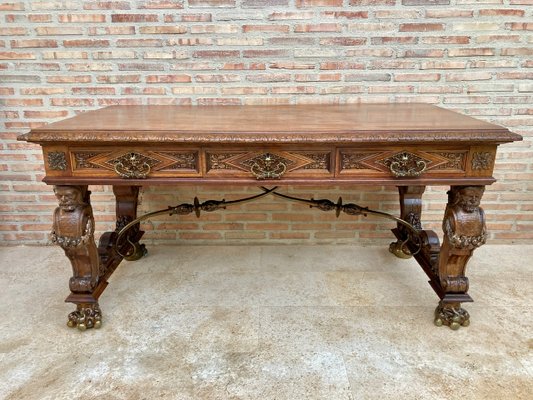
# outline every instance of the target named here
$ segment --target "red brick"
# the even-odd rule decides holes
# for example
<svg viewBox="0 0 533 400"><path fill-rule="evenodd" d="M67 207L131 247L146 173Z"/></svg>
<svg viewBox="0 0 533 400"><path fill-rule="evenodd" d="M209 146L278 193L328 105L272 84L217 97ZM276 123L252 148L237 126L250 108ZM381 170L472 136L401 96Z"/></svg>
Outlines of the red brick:
<svg viewBox="0 0 533 400"><path fill-rule="evenodd" d="M63 117L63 118L68 116L68 111L64 110L66 111L24 111L24 117L27 118L58 118Z"/></svg>
<svg viewBox="0 0 533 400"><path fill-rule="evenodd" d="M443 5L448 5L450 4L450 0L402 0L402 4L408 6L424 6Z"/></svg>
<svg viewBox="0 0 533 400"><path fill-rule="evenodd" d="M90 106L94 106L94 99L72 98L52 98L50 101L52 106L64 106L69 107Z"/></svg>
<svg viewBox="0 0 533 400"><path fill-rule="evenodd" d="M371 39L371 43L375 45L390 44L390 43L397 44L416 44L418 41L418 37L408 36L391 36L387 37L372 37Z"/></svg>
<svg viewBox="0 0 533 400"><path fill-rule="evenodd" d="M188 3L190 7L235 7L235 0L188 0Z"/></svg>
<svg viewBox="0 0 533 400"><path fill-rule="evenodd" d="M533 30L533 23L507 23L509 24L505 24L505 27L514 31L517 30Z"/></svg>
<svg viewBox="0 0 533 400"><path fill-rule="evenodd" d="M135 75L100 75L96 77L97 82L102 83L108 83L112 84L123 83L137 83L141 81L141 76L137 74L133 74Z"/></svg>
<svg viewBox="0 0 533 400"><path fill-rule="evenodd" d="M438 49L418 49L416 50L408 50L404 52L403 52L402 56L404 57L429 58L439 58L444 56L444 50Z"/></svg>
<svg viewBox="0 0 533 400"><path fill-rule="evenodd" d="M423 37L421 40L423 44L470 44L470 36L430 36L428 37Z"/></svg>
<svg viewBox="0 0 533 400"><path fill-rule="evenodd" d="M12 40L10 43L12 48L43 48L41 47L48 48L53 48L58 47L57 41L48 39L30 39L28 40Z"/></svg>
<svg viewBox="0 0 533 400"><path fill-rule="evenodd" d="M343 0L296 0L296 7L298 8L321 7L342 7L343 3Z"/></svg>
<svg viewBox="0 0 533 400"><path fill-rule="evenodd" d="M440 9L427 9L426 12L426 17L429 18L469 18L473 17L473 11L469 10L451 9L442 10Z"/></svg>
<svg viewBox="0 0 533 400"><path fill-rule="evenodd" d="M99 95L114 95L115 93L115 88L107 87L75 87L73 88L72 89L72 94L76 94L76 95L80 94Z"/></svg>
<svg viewBox="0 0 533 400"><path fill-rule="evenodd" d="M222 58L235 57L239 57L240 53L240 51L236 50L225 50L227 51L219 50L206 50L202 51L197 51L193 53L193 57L196 58Z"/></svg>
<svg viewBox="0 0 533 400"><path fill-rule="evenodd" d="M529 56L533 55L533 47L524 47L520 48L506 48L501 50L501 55L504 56Z"/></svg>
<svg viewBox="0 0 533 400"><path fill-rule="evenodd" d="M89 22L95 23L100 22L106 22L106 14L65 14L63 15L59 15L58 20L63 23L76 22L82 22L80 23Z"/></svg>
<svg viewBox="0 0 533 400"><path fill-rule="evenodd" d="M182 22L211 22L212 20L212 14L181 14L179 20ZM169 21L165 20L165 22L174 22L173 19ZM170 17L174 17L172 16L167 16Z"/></svg>
<svg viewBox="0 0 533 400"><path fill-rule="evenodd" d="M149 83L184 83L191 82L192 80L190 75L180 74L176 75L148 75L146 78L146 82Z"/></svg>
<svg viewBox="0 0 533 400"><path fill-rule="evenodd" d="M322 23L318 24L297 24L294 28L294 32L298 33L319 32L340 32L342 29L342 25L333 23Z"/></svg>
<svg viewBox="0 0 533 400"><path fill-rule="evenodd" d="M394 76L394 80L397 81L415 81L419 82L428 81L436 81L440 80L441 75L437 73L395 73Z"/></svg>
<svg viewBox="0 0 533 400"><path fill-rule="evenodd" d="M117 46L120 47L161 47L164 45L164 41L160 39L118 39L117 42Z"/></svg>
<svg viewBox="0 0 533 400"><path fill-rule="evenodd" d="M395 0L349 0L349 4L353 6L393 6L395 5L397 1Z"/></svg>
<svg viewBox="0 0 533 400"><path fill-rule="evenodd" d="M110 40L97 40L83 39L80 39L76 40L64 40L63 43L64 47L68 48L71 47L109 47L110 42L108 41Z"/></svg>
<svg viewBox="0 0 533 400"><path fill-rule="evenodd" d="M83 3L83 9L88 10L118 10L116 9L125 10L129 10L131 7L129 1L91 1Z"/></svg>
<svg viewBox="0 0 533 400"><path fill-rule="evenodd" d="M511 16L522 17L526 14L524 10L512 9L482 9L480 10L479 11L479 15L482 16Z"/></svg>
<svg viewBox="0 0 533 400"><path fill-rule="evenodd" d="M27 28L21 27L13 27L7 28L3 27L5 28L0 28L0 35L3 36L9 36L26 35L28 31L27 32Z"/></svg>
<svg viewBox="0 0 533 400"><path fill-rule="evenodd" d="M290 28L289 25L243 25L242 29L244 33L253 32L281 32L288 33Z"/></svg>
<svg viewBox="0 0 533 400"><path fill-rule="evenodd" d="M368 12L366 11L327 11L320 14L324 16L325 17L339 19L346 19L350 20L355 19L364 19L368 18Z"/></svg>
<svg viewBox="0 0 533 400"><path fill-rule="evenodd" d="M33 53L13 52L4 52L0 51L0 59L10 60L25 59L36 59L36 55Z"/></svg>
<svg viewBox="0 0 533 400"><path fill-rule="evenodd" d="M111 22L129 22L127 23L134 22L158 22L158 15L154 14L111 14Z"/></svg>
<svg viewBox="0 0 533 400"><path fill-rule="evenodd" d="M22 2L13 2L11 3L0 3L0 11L21 11L25 10L24 3Z"/></svg>
<svg viewBox="0 0 533 400"><path fill-rule="evenodd" d="M319 40L320 45L329 46L357 46L365 44L367 40L366 38L350 37L336 37L332 38L323 38Z"/></svg>
<svg viewBox="0 0 533 400"><path fill-rule="evenodd" d="M240 81L240 77L239 75L231 74L199 74L194 77L196 82L200 82L205 83L205 82L214 83L238 82Z"/></svg>
<svg viewBox="0 0 533 400"><path fill-rule="evenodd" d="M49 14L31 14L29 15L28 16L28 21L31 22L43 23L48 22L52 22L52 16Z"/></svg>
<svg viewBox="0 0 533 400"><path fill-rule="evenodd" d="M483 56L491 56L495 55L495 50L492 48L454 48L448 50L448 56L453 57L462 57Z"/></svg>
<svg viewBox="0 0 533 400"><path fill-rule="evenodd" d="M45 36L54 35L52 36L67 35L79 35L83 34L83 29L80 27L67 27L69 26L53 27L47 26L45 27L36 27L35 30L38 35Z"/></svg>
<svg viewBox="0 0 533 400"><path fill-rule="evenodd" d="M262 58L266 57L271 58L271 57L275 58L279 58L288 57L290 54L288 50L279 50L273 49L271 50L243 50L242 53L242 57L245 58Z"/></svg>
<svg viewBox="0 0 533 400"><path fill-rule="evenodd" d="M183 9L183 0L149 0L144 2L137 7L140 9Z"/></svg>
<svg viewBox="0 0 533 400"><path fill-rule="evenodd" d="M188 31L187 27L183 26L144 26L139 28L139 32L142 34L182 34Z"/></svg>
<svg viewBox="0 0 533 400"><path fill-rule="evenodd" d="M46 78L47 82L50 83L88 83L92 81L92 77L88 75L69 76L65 75L66 76L50 76Z"/></svg>
<svg viewBox="0 0 533 400"><path fill-rule="evenodd" d="M54 94L61 94L65 93L66 90L64 88L56 87L48 87L50 88L43 87L39 87L37 88L20 88L20 94L23 95L44 95L46 96Z"/></svg>
<svg viewBox="0 0 533 400"><path fill-rule="evenodd" d="M417 32L436 31L440 31L445 30L445 25L437 23L407 23L403 24L400 24L399 31L402 32Z"/></svg>
<svg viewBox="0 0 533 400"><path fill-rule="evenodd" d="M271 64L270 63L269 68L274 69L284 69L295 70L308 69L312 69L316 68L314 64L303 63L289 62L276 62Z"/></svg>
<svg viewBox="0 0 533 400"><path fill-rule="evenodd" d="M362 63L360 63L344 61L345 62L324 62L320 64L320 69L323 70L328 70L349 69L365 69L365 65Z"/></svg>
<svg viewBox="0 0 533 400"><path fill-rule="evenodd" d="M269 15L269 20L305 20L314 18L314 12L310 11L307 11L303 12L274 12Z"/></svg>

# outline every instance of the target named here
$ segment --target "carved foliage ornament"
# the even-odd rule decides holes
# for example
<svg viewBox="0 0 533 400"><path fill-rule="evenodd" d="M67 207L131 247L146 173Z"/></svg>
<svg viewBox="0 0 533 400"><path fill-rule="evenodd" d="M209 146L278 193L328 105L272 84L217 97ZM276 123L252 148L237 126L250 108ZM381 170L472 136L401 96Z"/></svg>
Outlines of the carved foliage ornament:
<svg viewBox="0 0 533 400"><path fill-rule="evenodd" d="M472 169L475 170L489 170L491 167L493 163L494 159L494 154L490 152L475 152L474 154L473 152L472 165Z"/></svg>
<svg viewBox="0 0 533 400"><path fill-rule="evenodd" d="M391 173L396 177L416 177L421 175L426 170L427 166L430 161L408 152L401 152L379 162L389 167Z"/></svg>
<svg viewBox="0 0 533 400"><path fill-rule="evenodd" d="M62 171L66 170L67 166L67 162L65 152L49 152L48 155L48 163L49 169Z"/></svg>
<svg viewBox="0 0 533 400"><path fill-rule="evenodd" d="M449 200L448 209L443 224L443 229L451 245L455 248L472 250L486 243L487 235L484 213L480 205L481 198L484 191L484 187L472 186L466 186L462 187L454 187L449 193Z"/></svg>

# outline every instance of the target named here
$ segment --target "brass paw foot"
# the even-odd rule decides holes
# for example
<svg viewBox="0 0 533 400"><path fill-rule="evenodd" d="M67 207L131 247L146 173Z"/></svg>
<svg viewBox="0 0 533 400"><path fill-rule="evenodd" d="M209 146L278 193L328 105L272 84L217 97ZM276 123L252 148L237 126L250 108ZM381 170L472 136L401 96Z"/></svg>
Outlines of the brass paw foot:
<svg viewBox="0 0 533 400"><path fill-rule="evenodd" d="M80 331L84 331L90 328L100 328L102 323L102 318L101 311L97 302L92 304L77 304L77 308L76 311L72 312L68 315L68 319L67 326L73 328L77 327Z"/></svg>
<svg viewBox="0 0 533 400"><path fill-rule="evenodd" d="M407 259L412 257L412 255L408 248L406 243L398 240L399 241L393 242L391 243L389 247L389 251L397 257L403 259Z"/></svg>
<svg viewBox="0 0 533 400"><path fill-rule="evenodd" d="M466 327L470 324L470 317L467 311L460 307L460 303L444 303L441 301L437 307L435 311L435 318L434 322L436 326L440 326L444 325L448 326L453 330L458 330L461 326Z"/></svg>
<svg viewBox="0 0 533 400"><path fill-rule="evenodd" d="M128 256L124 257L125 260L130 261L134 261L138 260L144 256L147 255L148 252L144 244L140 244L139 242L135 243L133 247L133 251Z"/></svg>

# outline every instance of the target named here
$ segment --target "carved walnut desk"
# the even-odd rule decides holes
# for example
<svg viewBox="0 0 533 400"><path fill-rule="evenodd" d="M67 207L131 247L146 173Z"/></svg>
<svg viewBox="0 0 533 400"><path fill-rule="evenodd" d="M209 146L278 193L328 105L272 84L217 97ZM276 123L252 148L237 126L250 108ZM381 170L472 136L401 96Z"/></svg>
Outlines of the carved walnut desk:
<svg viewBox="0 0 533 400"><path fill-rule="evenodd" d="M414 256L429 278L429 283L440 299L435 315L435 323L456 329L469 324L469 315L460 305L471 300L465 267L474 250L486 242L485 215L479 203L485 187L496 180L492 177L497 145L522 139L504 128L429 105L421 104L361 104L357 105L238 106L208 107L150 106L115 106L89 112L33 130L18 139L42 145L46 173L44 183L53 185L59 204L54 213L51 240L63 248L72 265L73 273L69 283L71 293L65 301L76 304L77 309L68 316L68 325L83 330L101 325L101 312L97 301L109 282L109 278L123 258L138 259L145 253L139 222L156 214L180 215L213 211L264 196L273 195L323 210L352 215L375 215L396 220L397 226L393 231L397 240L391 244L390 251L400 257ZM147 185L182 184L207 184L258 185L258 196L228 202L221 200L194 201L138 217L136 212L139 187ZM302 199L283 194L283 185L322 185L366 184L398 186L401 214L397 217L354 204L326 199ZM94 221L88 187L92 184L112 184L116 200L116 230L102 235L97 246L94 237ZM443 223L444 237L442 246L435 232L421 228L422 196L426 185L450 185Z"/></svg>

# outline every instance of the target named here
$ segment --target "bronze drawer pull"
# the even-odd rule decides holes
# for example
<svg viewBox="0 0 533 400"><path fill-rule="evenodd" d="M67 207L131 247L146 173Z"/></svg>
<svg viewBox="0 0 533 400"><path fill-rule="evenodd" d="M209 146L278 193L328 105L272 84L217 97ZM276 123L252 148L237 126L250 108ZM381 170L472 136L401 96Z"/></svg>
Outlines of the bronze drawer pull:
<svg viewBox="0 0 533 400"><path fill-rule="evenodd" d="M396 159L391 162L389 168L392 174L396 177L417 177L426 171L427 165L424 160L417 159L411 154L406 152L394 158Z"/></svg>
<svg viewBox="0 0 533 400"><path fill-rule="evenodd" d="M120 177L129 179L133 178L142 179L146 178L150 172L151 168L149 164L141 159L141 155L137 153L130 153L120 161L116 162L114 165L114 170Z"/></svg>
<svg viewBox="0 0 533 400"><path fill-rule="evenodd" d="M263 157L252 164L250 171L258 180L267 179L278 179L285 173L287 168L285 164L281 161L275 159L275 156L269 153L265 153Z"/></svg>

